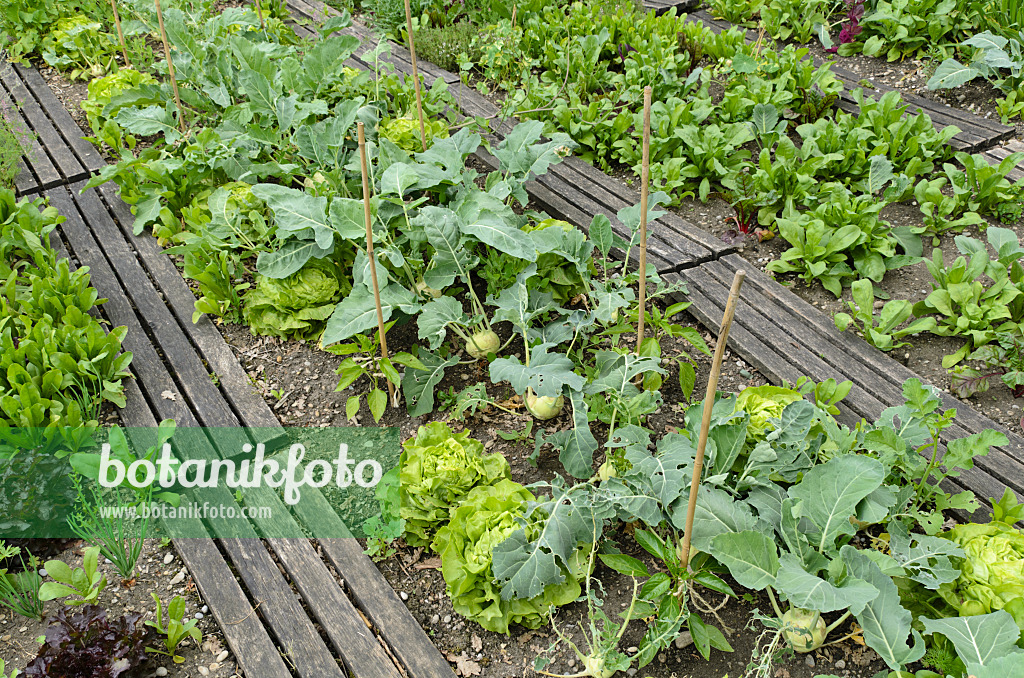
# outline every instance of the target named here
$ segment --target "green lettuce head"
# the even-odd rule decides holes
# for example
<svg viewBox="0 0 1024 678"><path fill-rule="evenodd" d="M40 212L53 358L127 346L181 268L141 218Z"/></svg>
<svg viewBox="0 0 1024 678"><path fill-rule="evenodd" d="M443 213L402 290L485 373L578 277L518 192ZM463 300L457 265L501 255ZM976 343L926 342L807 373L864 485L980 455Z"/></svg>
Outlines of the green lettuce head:
<svg viewBox="0 0 1024 678"><path fill-rule="evenodd" d="M386 120L380 124L379 134L403 149L410 152L418 152L423 150L420 135L419 118L402 117ZM442 120L431 120L424 118L424 130L428 148L435 137L444 138L449 136L448 125Z"/></svg>
<svg viewBox="0 0 1024 678"><path fill-rule="evenodd" d="M145 84L157 84L157 80L150 75L128 68L122 68L113 73L93 80L88 84L88 98L82 102L81 106L93 131L99 134L106 122L118 114L118 110L113 110L106 116L102 115L104 109L116 97L130 90L136 89Z"/></svg>
<svg viewBox="0 0 1024 678"><path fill-rule="evenodd" d="M276 279L257 274L255 287L244 296L243 316L253 333L288 338L314 339L322 332L326 321L331 315L343 291L338 277L339 267L330 257L320 259L311 259L302 269L284 279Z"/></svg>
<svg viewBox="0 0 1024 678"><path fill-rule="evenodd" d="M529 628L537 628L545 623L553 607L565 605L577 599L581 592L580 584L570 573L563 571L565 582L547 586L539 596L526 600L502 600L500 587L495 584L492 569L492 556L494 548L522 526L515 520L525 512L527 502L535 500L534 496L520 484L507 479L502 479L493 485L475 487L452 512L450 522L439 530L433 542L433 549L441 556L442 570L455 611L490 631L507 634L511 623L517 623Z"/></svg>
<svg viewBox="0 0 1024 678"><path fill-rule="evenodd" d="M1020 628L1024 631L1024 534L1019 530L1004 523L993 522L988 524L969 524L961 525L942 535L958 544L964 551L965 557L962 563L960 576L954 583L940 585L939 592L941 596L964 616L985 614L998 610L1005 610L1012 615Z"/></svg>
<svg viewBox="0 0 1024 678"><path fill-rule="evenodd" d="M587 286L581 273L574 264L557 252L546 252L539 255L536 262L537 274L530 283L541 291L552 293L556 302L567 303L587 290ZM534 225L528 225L522 230L529 232L552 228L559 228L567 234L577 229L568 222L554 219L545 219ZM589 274L596 274L596 268L590 258L589 263Z"/></svg>
<svg viewBox="0 0 1024 678"><path fill-rule="evenodd" d="M424 546L430 543L436 530L449 519L449 512L473 488L480 485L491 485L500 479L509 477L510 470L507 460L500 454L483 455L484 447L480 441L471 438L468 430L455 433L443 422L434 422L419 428L416 437L405 441L400 461L401 470L400 483L401 504L400 517L406 520L405 541L413 546Z"/></svg>
<svg viewBox="0 0 1024 678"><path fill-rule="evenodd" d="M750 416L747 431L748 439L764 437L768 427L768 419L781 417L783 411L787 405L803 398L799 391L768 385L757 387L748 387L739 394L736 403L736 411L746 411Z"/></svg>

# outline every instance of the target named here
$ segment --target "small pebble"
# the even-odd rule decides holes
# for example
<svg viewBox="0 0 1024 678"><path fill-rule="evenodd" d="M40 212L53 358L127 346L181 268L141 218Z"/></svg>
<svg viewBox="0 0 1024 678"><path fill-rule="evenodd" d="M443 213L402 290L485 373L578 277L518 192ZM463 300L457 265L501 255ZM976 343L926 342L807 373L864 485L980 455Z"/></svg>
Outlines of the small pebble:
<svg viewBox="0 0 1024 678"><path fill-rule="evenodd" d="M436 614L431 617L430 622L432 624L437 624L440 620L440 616Z"/></svg>
<svg viewBox="0 0 1024 678"><path fill-rule="evenodd" d="M174 559L174 554L172 553L167 553L163 559L163 563L166 565L171 563Z"/></svg>
<svg viewBox="0 0 1024 678"><path fill-rule="evenodd" d="M446 624L450 623L452 619L451 615L445 615L443 619L443 622Z"/></svg>
<svg viewBox="0 0 1024 678"><path fill-rule="evenodd" d="M219 653L216 660L219 664L223 662L229 657L229 653L226 649Z"/></svg>
<svg viewBox="0 0 1024 678"><path fill-rule="evenodd" d="M846 664L845 660L841 659L840 659L835 662L835 666L836 668L841 670L846 668Z"/></svg>
<svg viewBox="0 0 1024 678"><path fill-rule="evenodd" d="M209 609L207 605L203 605L201 608L201 612L206 615L209 611Z"/></svg>
<svg viewBox="0 0 1024 678"><path fill-rule="evenodd" d="M805 664L809 667L813 668L815 666L815 662L814 658L808 655L805 659Z"/></svg>
<svg viewBox="0 0 1024 678"><path fill-rule="evenodd" d="M158 667L155 671L155 675L158 676L162 677L168 675L168 670L164 667Z"/></svg>
<svg viewBox="0 0 1024 678"><path fill-rule="evenodd" d="M682 633L675 639L674 644L677 649L683 649L687 647L693 643L691 632L687 631Z"/></svg>
<svg viewBox="0 0 1024 678"><path fill-rule="evenodd" d="M209 668L208 670L205 666L201 666L197 668L199 672L202 676L208 676L209 674Z"/></svg>
<svg viewBox="0 0 1024 678"><path fill-rule="evenodd" d="M43 577L49 576L45 568L40 568L39 571L39 575Z"/></svg>
<svg viewBox="0 0 1024 678"><path fill-rule="evenodd" d="M185 570L183 569L177 573L173 576L169 582L168 586L174 586L180 583L184 580L185 576Z"/></svg>
<svg viewBox="0 0 1024 678"><path fill-rule="evenodd" d="M211 671L215 671L219 668L219 664L216 662L209 664L209 670Z"/></svg>
<svg viewBox="0 0 1024 678"><path fill-rule="evenodd" d="M204 618L204 614L201 612L196 612L194 616L195 619L200 620Z"/></svg>
<svg viewBox="0 0 1024 678"><path fill-rule="evenodd" d="M408 601L409 597L407 592L402 591L401 593L400 591L400 596L403 601Z"/></svg>

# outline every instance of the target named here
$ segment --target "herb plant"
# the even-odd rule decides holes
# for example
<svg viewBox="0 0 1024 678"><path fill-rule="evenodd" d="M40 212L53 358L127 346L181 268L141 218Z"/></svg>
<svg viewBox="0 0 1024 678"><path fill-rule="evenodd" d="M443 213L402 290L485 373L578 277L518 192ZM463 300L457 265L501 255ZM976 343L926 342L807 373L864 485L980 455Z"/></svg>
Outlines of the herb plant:
<svg viewBox="0 0 1024 678"><path fill-rule="evenodd" d="M42 602L57 599L67 599L65 604L71 606L94 605L100 593L107 585L106 576L98 570L98 560L101 548L96 545L85 550L83 558L83 567L73 569L60 560L48 560L44 565L48 576L55 581L42 583L39 597Z"/></svg>
<svg viewBox="0 0 1024 678"><path fill-rule="evenodd" d="M42 580L37 572L39 560L30 555L27 561L21 552L21 548L9 546L0 540L0 561L11 560L18 556L21 572L12 573L5 568L0 568L0 606L27 618L43 619L43 603L38 596Z"/></svg>
<svg viewBox="0 0 1024 678"><path fill-rule="evenodd" d="M162 603L156 592L151 594L156 604L155 621L147 621L143 624L154 629L161 638L163 648L155 649L147 647L145 652L168 656L177 664L183 663L185 659L176 653L181 643L189 638L198 646L202 639L202 632L197 628L198 620L192 619L184 622L185 608L185 599L180 596L175 596L167 605L165 620Z"/></svg>

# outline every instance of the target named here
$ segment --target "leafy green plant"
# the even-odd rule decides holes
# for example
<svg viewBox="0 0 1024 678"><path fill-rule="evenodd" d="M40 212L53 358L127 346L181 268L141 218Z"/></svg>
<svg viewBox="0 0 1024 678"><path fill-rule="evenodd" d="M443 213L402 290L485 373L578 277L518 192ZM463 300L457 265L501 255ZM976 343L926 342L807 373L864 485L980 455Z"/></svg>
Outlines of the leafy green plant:
<svg viewBox="0 0 1024 678"><path fill-rule="evenodd" d="M12 189L21 167L21 158L24 152L23 143L27 135L26 131L15 129L13 121L17 119L14 111L9 110L6 103L0 103L0 188Z"/></svg>
<svg viewBox="0 0 1024 678"><path fill-rule="evenodd" d="M1020 333L1019 323L1024 319L1024 302L1021 288L1024 272L1018 260L1024 255L1015 234L1008 229L991 227L987 231L988 244L996 251L995 259L991 256L985 242L960 235L954 240L961 255L949 267L944 264L942 252L936 247L931 261L926 261L928 269L934 280L931 284L933 290L925 299L914 305L913 314L918 317L933 314L937 315L937 326L931 331L941 336L965 336L969 340L959 351L944 358L943 367L951 367L973 350L990 342L999 332Z"/></svg>
<svg viewBox="0 0 1024 678"><path fill-rule="evenodd" d="M458 21L447 25L420 27L415 36L417 53L419 57L451 72L459 72L463 54L475 62L480 56L471 46L481 28L468 21Z"/></svg>
<svg viewBox="0 0 1024 678"><path fill-rule="evenodd" d="M935 72L928 82L929 89L942 89L958 87L978 77L983 77L991 82L996 87L1008 93L1015 92L1024 82L1024 43L1020 42L1019 36L1008 38L986 31L974 35L961 44L973 49L973 59L966 65L954 59L946 59L936 68Z"/></svg>
<svg viewBox="0 0 1024 678"><path fill-rule="evenodd" d="M958 0L879 0L874 6L872 11L868 11L860 21L863 31L858 42L840 45L838 51L842 57L860 52L869 56L884 56L890 61L927 51L934 46L942 47L958 43L978 25L977 15L965 10L964 4Z"/></svg>
<svg viewBox="0 0 1024 678"><path fill-rule="evenodd" d="M64 220L53 207L45 207L42 199L16 201L11 190L0 189L0 291L0 305L5 311L0 323L0 344L3 350L0 366L0 415L9 426L36 430L49 440L65 438L68 444L77 445L69 434L78 427L93 426L102 402L124 405L122 381L130 376L127 368L133 356L120 350L126 328L115 328L108 333L90 312L104 302L92 288L87 267L71 271L67 259L59 259L49 242L48 233Z"/></svg>
<svg viewBox="0 0 1024 678"><path fill-rule="evenodd" d="M37 655L26 668L24 677L66 676L70 678L118 678L139 667L146 659L147 630L139 622L142 615L137 612L109 620L106 610L96 605L87 605L78 609L61 608L48 620L49 624L41 647Z"/></svg>
<svg viewBox="0 0 1024 678"><path fill-rule="evenodd" d="M818 32L818 26L827 22L831 3L826 0L814 0L810 2L796 2L792 0L769 0L760 12L761 20L771 37L781 40L792 40L801 44L809 42Z"/></svg>
<svg viewBox="0 0 1024 678"><path fill-rule="evenodd" d="M952 369L950 388L958 397L964 398L987 391L990 386L992 378L998 377L1016 399L1024 396L1024 340L1018 335L1007 333L997 333L994 341L979 348L967 355L967 360L981 362L980 369L960 364Z"/></svg>
<svg viewBox="0 0 1024 678"><path fill-rule="evenodd" d="M106 576L98 570L98 560L101 549L96 545L85 550L83 558L83 567L73 569L60 560L48 560L44 565L48 576L55 581L46 581L40 587L39 598L42 602L57 599L66 599L65 604L71 606L94 605L101 591L106 587L107 581Z"/></svg>
<svg viewBox="0 0 1024 678"><path fill-rule="evenodd" d="M17 678L22 673L16 669L12 669L11 673L7 674L5 670L5 665L4 660L0 659L0 678Z"/></svg>
<svg viewBox="0 0 1024 678"><path fill-rule="evenodd" d="M545 623L553 608L571 603L580 595L581 588L576 578L583 574L574 568L561 571L562 582L545 585L536 595L511 601L503 596L491 573L494 546L520 528L519 518L524 514L525 506L535 498L525 487L506 478L500 478L492 484L476 486L454 504L448 522L438 530L430 546L441 556L442 570L455 611L491 631L508 634L510 623L516 623L531 628L537 628Z"/></svg>
<svg viewBox="0 0 1024 678"><path fill-rule="evenodd" d="M162 602L155 592L151 594L156 604L155 621L144 621L145 625L154 629L158 635L162 637L163 649L146 648L146 652L170 657L177 664L183 663L185 658L177 654L177 648L189 637L198 646L202 639L202 632L197 628L198 620L191 619L184 623L185 607L185 599L180 596L175 596L167 605L166 621L163 613Z"/></svg>
<svg viewBox="0 0 1024 678"><path fill-rule="evenodd" d="M383 475L375 490L375 497L381 508L381 515L368 518L363 524L363 531L367 535L366 554L376 561L385 560L395 553L393 542L401 537L405 531L405 521L400 514L400 466L397 466Z"/></svg>
<svg viewBox="0 0 1024 678"><path fill-rule="evenodd" d="M388 381L395 388L400 387L401 381L396 365L401 365L413 370L417 369L426 370L426 366L415 356L406 352L399 352L385 358L380 355L379 337L376 333L358 334L351 342L344 344L335 344L326 348L328 352L338 355L346 356L335 372L341 377L335 391L347 389L361 377L366 376L370 382L370 388L363 393L350 396L346 402L346 417L352 421L357 414L360 406L360 398L363 397L375 421L379 421L385 411L388 397L386 391ZM393 327L394 321L385 325L386 331ZM381 376L386 380L384 387L380 384Z"/></svg>
<svg viewBox="0 0 1024 678"><path fill-rule="evenodd" d="M868 280L859 280L852 284L853 301L848 303L850 314L840 313L835 314L835 325L841 332L852 326L873 346L883 351L887 351L910 344L899 340L905 337L933 330L937 322L931 317L917 319L905 327L901 327L910 319L913 311L913 304L905 300L888 301L882 308L876 323L873 311L874 299L873 284Z"/></svg>
<svg viewBox="0 0 1024 678"><path fill-rule="evenodd" d="M444 422L434 422L418 429L416 437L405 441L400 461L401 489L400 517L405 521L404 539L412 546L428 545L432 541L437 530L449 520L449 508L453 506L474 487L494 485L500 479L509 477L509 463L499 454L483 455L484 445L471 437L469 431L454 433Z"/></svg>
<svg viewBox="0 0 1024 678"><path fill-rule="evenodd" d="M33 619L43 619L43 604L39 597L39 591L42 581L37 571L38 559L30 555L27 561L21 552L21 548L7 545L0 539L0 561L11 560L18 556L22 571L13 574L5 568L0 568L0 606L22 616ZM4 673L0 664L0 677Z"/></svg>

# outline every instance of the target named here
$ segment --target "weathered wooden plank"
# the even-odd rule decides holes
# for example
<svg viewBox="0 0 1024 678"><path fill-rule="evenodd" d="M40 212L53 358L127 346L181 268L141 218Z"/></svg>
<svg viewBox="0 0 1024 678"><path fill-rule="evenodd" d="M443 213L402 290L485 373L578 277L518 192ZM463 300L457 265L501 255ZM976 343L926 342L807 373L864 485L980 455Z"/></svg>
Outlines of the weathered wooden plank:
<svg viewBox="0 0 1024 678"><path fill-rule="evenodd" d="M19 83L11 68L0 67L4 87L0 87L0 109L8 112L5 116L11 125L13 130L21 136L19 140L25 152L22 157L23 167L31 172L21 182L22 192L44 190L63 183L64 178L47 153L43 143L51 139L51 134L56 135L59 143L59 137L42 114L33 110L34 103L30 95L19 93ZM38 127L38 131L30 118L30 112Z"/></svg>
<svg viewBox="0 0 1024 678"><path fill-rule="evenodd" d="M90 172L99 170L107 164L98 151L88 142L84 141L82 131L77 124L52 91L35 68L15 65L15 70L27 86L43 110L86 170Z"/></svg>
<svg viewBox="0 0 1024 678"><path fill-rule="evenodd" d="M319 541L323 552L343 578L355 603L378 629L392 651L410 674L415 677L434 678L454 678L454 674L447 662L431 642L395 592L371 561L363 553L358 541L354 539L324 539Z"/></svg>
<svg viewBox="0 0 1024 678"><path fill-rule="evenodd" d="M240 423L180 326L173 317L165 301L158 292L119 228L94 189L78 194L85 184L74 184L75 201L109 261L117 262L116 273L123 289L132 301L148 331L159 345L165 358L177 377L182 392L189 399L194 411L207 427L237 427Z"/></svg>
<svg viewBox="0 0 1024 678"><path fill-rule="evenodd" d="M643 0L643 7L649 11L653 11L658 15L664 14L674 7L679 15L695 7L699 6L699 0L683 0L679 1L673 0Z"/></svg>
<svg viewBox="0 0 1024 678"><path fill-rule="evenodd" d="M262 542L258 539L228 538L220 541L234 564L236 571L255 600L259 602L266 622L276 636L288 662L302 678L345 678L345 673L318 634Z"/></svg>
<svg viewBox="0 0 1024 678"><path fill-rule="evenodd" d="M167 305L220 382L222 393L230 402L242 423L247 427L266 429L266 436L274 429L280 430L280 424L263 398L253 387L241 366L219 332L207 316L201 316L196 324L192 322L195 297L170 258L162 251L155 238L148 234L134 235L132 228L134 218L128 205L121 200L113 183L108 183L98 188L123 235L131 244L149 275L164 297ZM277 437L275 434L272 438L263 437L252 442L266 442Z"/></svg>
<svg viewBox="0 0 1024 678"><path fill-rule="evenodd" d="M269 539L269 543L281 561L321 627L331 640L335 649L342 657L349 675L355 678L401 678L401 673L385 652L352 603L315 552L307 539Z"/></svg>

